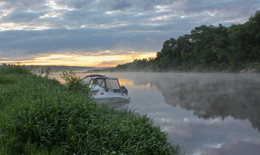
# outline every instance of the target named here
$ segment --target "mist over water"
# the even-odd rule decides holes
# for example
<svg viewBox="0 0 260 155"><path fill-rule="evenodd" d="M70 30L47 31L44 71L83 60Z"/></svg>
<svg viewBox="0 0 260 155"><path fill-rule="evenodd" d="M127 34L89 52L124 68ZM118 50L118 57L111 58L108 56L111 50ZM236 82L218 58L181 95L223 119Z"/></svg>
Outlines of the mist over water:
<svg viewBox="0 0 260 155"><path fill-rule="evenodd" d="M174 144L179 144L185 154L260 154L260 74L216 73L100 73L105 75L119 78L121 84L126 86L129 92L131 98L131 102L123 107L133 109L137 112L146 115L152 119L156 125L160 126L162 130L168 134L169 141ZM87 73L78 73L79 76L84 77Z"/></svg>

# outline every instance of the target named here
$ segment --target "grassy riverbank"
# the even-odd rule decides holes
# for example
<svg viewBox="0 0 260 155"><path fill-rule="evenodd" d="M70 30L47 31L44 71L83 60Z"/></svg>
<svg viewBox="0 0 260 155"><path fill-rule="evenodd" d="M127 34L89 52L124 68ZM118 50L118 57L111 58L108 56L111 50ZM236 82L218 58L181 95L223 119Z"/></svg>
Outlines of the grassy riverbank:
<svg viewBox="0 0 260 155"><path fill-rule="evenodd" d="M129 111L121 111L95 104L89 96L81 92L69 90L69 88L54 80L51 80L33 75L27 70L17 66L11 66L0 69L0 154L74 154L134 154L179 154L179 148L173 146L168 143L165 133L161 132L159 128L153 126L151 120L145 116L141 116Z"/></svg>

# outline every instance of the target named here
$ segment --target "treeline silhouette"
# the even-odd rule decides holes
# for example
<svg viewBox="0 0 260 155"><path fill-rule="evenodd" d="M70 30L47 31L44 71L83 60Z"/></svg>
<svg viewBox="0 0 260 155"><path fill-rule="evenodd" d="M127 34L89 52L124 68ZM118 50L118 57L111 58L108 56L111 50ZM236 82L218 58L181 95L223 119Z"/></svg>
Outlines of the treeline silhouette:
<svg viewBox="0 0 260 155"><path fill-rule="evenodd" d="M260 71L260 10L258 10L246 23L242 24L233 25L226 27L220 24L217 26L209 26L203 25L191 30L190 34L186 34L176 39L172 38L164 42L163 47L157 54L155 58L142 59L138 60L137 59L130 63L119 65L111 71L146 71L221 71L225 70L230 71L240 71L241 69L245 69L253 71Z"/></svg>

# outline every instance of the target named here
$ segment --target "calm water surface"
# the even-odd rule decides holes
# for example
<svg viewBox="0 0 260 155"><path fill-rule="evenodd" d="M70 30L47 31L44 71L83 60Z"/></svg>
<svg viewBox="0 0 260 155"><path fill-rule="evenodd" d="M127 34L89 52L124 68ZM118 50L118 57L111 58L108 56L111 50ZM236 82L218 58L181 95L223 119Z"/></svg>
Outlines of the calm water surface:
<svg viewBox="0 0 260 155"><path fill-rule="evenodd" d="M156 125L161 127L162 131L167 132L170 143L180 145L184 154L209 154L213 155L218 154L235 154L237 155L252 154L260 155L260 74L204 73L102 73L102 74L119 78L121 84L127 87L132 102L122 107L125 108L135 109L137 113L145 114L153 120ZM83 77L87 74L78 72L78 75Z"/></svg>

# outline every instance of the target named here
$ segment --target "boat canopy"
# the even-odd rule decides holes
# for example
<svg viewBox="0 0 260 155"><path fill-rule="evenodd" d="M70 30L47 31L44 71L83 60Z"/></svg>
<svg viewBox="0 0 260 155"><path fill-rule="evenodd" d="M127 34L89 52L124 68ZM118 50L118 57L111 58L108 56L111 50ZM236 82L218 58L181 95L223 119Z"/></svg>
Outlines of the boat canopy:
<svg viewBox="0 0 260 155"><path fill-rule="evenodd" d="M96 74L92 74L87 76L83 79L87 79L87 80L90 84L97 85L98 85L105 89L105 91L110 91L108 90L115 92L120 92L120 85L118 81L118 78L115 78L107 77L103 75Z"/></svg>
<svg viewBox="0 0 260 155"><path fill-rule="evenodd" d="M86 76L85 75L84 79L87 78L93 78L102 77L106 77L106 76L98 74L91 74Z"/></svg>

